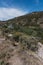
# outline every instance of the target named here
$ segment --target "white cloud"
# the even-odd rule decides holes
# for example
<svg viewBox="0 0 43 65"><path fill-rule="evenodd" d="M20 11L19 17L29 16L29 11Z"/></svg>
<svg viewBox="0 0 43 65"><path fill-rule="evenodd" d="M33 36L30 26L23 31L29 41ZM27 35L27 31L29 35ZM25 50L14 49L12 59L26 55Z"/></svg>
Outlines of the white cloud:
<svg viewBox="0 0 43 65"><path fill-rule="evenodd" d="M10 19L14 17L20 16L26 14L27 12L22 11L18 9L12 8L0 8L0 20L5 20Z"/></svg>

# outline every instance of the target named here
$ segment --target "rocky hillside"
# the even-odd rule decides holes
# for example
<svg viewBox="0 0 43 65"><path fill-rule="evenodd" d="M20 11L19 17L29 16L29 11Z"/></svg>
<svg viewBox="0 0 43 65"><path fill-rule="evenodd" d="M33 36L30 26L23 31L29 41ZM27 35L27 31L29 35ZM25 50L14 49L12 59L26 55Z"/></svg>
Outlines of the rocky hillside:
<svg viewBox="0 0 43 65"><path fill-rule="evenodd" d="M41 12L35 12L28 14L27 14L23 16L18 17L5 21L2 22L1 20L0 25L0 65L43 65L43 11Z"/></svg>
<svg viewBox="0 0 43 65"><path fill-rule="evenodd" d="M31 36L36 37L43 43L43 12L35 12L22 16L14 18L15 19L7 20L7 21L2 24L4 25L1 25L2 23L0 25L2 26L0 26L3 30L3 33L6 33L4 32L15 34L14 32L18 32L26 34Z"/></svg>
<svg viewBox="0 0 43 65"><path fill-rule="evenodd" d="M6 21L9 23L16 23L17 25L26 26L38 26L39 25L42 29L43 27L43 12L34 12L23 16L17 17L13 19ZM42 27L41 25L42 23Z"/></svg>

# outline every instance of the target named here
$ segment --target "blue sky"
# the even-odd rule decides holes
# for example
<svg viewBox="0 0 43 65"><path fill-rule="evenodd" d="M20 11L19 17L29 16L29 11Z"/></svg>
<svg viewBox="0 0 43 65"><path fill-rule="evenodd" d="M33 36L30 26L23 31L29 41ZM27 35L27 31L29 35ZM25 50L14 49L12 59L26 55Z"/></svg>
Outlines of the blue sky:
<svg viewBox="0 0 43 65"><path fill-rule="evenodd" d="M19 16L24 15L24 14L36 11L43 11L43 0L0 0L0 20L5 20L13 18Z"/></svg>

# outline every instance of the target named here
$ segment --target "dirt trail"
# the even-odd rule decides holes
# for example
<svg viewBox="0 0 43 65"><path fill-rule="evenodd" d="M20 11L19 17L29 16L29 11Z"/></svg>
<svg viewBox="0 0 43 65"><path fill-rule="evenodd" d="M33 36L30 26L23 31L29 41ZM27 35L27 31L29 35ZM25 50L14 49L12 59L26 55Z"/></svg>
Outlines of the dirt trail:
<svg viewBox="0 0 43 65"><path fill-rule="evenodd" d="M11 59L8 59L8 63L10 63L10 65L23 65L23 62L19 56L20 55L16 52L20 49L18 47L14 47L10 45L8 49L4 49L6 50L11 49L14 49L14 52L13 50L11 54L14 55L9 58ZM4 45L3 41L5 41L5 38L1 38L0 36L0 45L3 47L0 47L0 48L4 47ZM8 44L5 44L5 48L7 45ZM3 45L2 46L2 44L3 44ZM10 47L11 47L12 48L10 48Z"/></svg>
<svg viewBox="0 0 43 65"><path fill-rule="evenodd" d="M43 65L43 59L42 58L40 58L40 56L37 56L37 54L34 54L34 53L32 54L31 53L29 54L27 53L27 51L26 52L21 52L19 57L19 54L17 52L19 49L15 49L16 51L13 51L14 56L11 57L8 61L10 63L10 65L27 65L27 62L28 64L31 65L31 61L32 61L33 65L36 64L36 65L39 64L39 65ZM32 57L33 57L33 60L32 60ZM24 60L21 59L24 58ZM28 59L26 62L26 59ZM35 63L34 63L35 60ZM30 56L30 55L32 55ZM30 58L30 60L29 59ZM28 62L30 62L28 63ZM38 59L38 60L37 59ZM37 63L36 63L37 62ZM26 64L25 63L26 63ZM30 64L29 63L30 63Z"/></svg>
<svg viewBox="0 0 43 65"><path fill-rule="evenodd" d="M24 65L22 59L21 61L21 57L19 55L18 51L20 50L19 47L15 47L13 53L12 51L13 56L7 61L11 64L9 65Z"/></svg>
<svg viewBox="0 0 43 65"><path fill-rule="evenodd" d="M19 44L18 46L13 46L11 43L9 43L7 41L5 41L5 38L0 38L0 48L1 48L1 46L2 46L2 48L5 48L5 49L3 49L4 50L4 53L6 51L7 53L4 54L10 53L8 55L11 55L9 59L7 59L7 61L9 63L9 65L37 65L38 64L38 65L43 65L43 45L41 43L38 43L40 47L39 47L38 54L34 54L35 53L31 54L31 52L27 53L28 51L26 51L25 52L23 50L21 51ZM5 43L2 42L5 41ZM13 52L12 49L13 49ZM1 44L2 43L2 45ZM34 62L34 61L36 61ZM7 42L7 43L6 42ZM5 43L6 43L6 44ZM11 51L10 50L11 50ZM20 52L19 52L20 51ZM7 57L6 57L7 58ZM28 64L27 64L28 63ZM29 63L30 63L30 64ZM31 64L32 63L32 64Z"/></svg>
<svg viewBox="0 0 43 65"><path fill-rule="evenodd" d="M16 54L17 55L15 55L8 61L10 64L11 65L23 65L23 62L20 57Z"/></svg>

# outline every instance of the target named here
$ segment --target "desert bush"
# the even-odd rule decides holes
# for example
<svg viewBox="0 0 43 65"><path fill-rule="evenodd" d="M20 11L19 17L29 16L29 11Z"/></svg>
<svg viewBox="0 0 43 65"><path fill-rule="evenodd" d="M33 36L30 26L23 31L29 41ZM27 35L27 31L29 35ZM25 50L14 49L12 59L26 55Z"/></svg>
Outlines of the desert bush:
<svg viewBox="0 0 43 65"><path fill-rule="evenodd" d="M21 45L22 45L24 49L26 49L34 51L34 52L38 50L38 45L37 40L31 37L32 38L28 37L23 37L20 39Z"/></svg>

